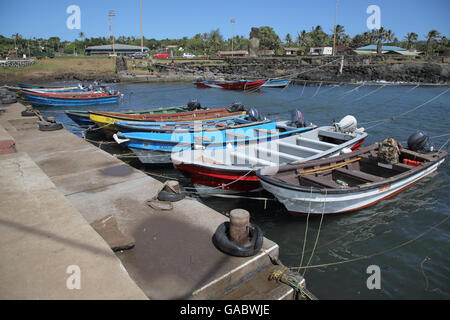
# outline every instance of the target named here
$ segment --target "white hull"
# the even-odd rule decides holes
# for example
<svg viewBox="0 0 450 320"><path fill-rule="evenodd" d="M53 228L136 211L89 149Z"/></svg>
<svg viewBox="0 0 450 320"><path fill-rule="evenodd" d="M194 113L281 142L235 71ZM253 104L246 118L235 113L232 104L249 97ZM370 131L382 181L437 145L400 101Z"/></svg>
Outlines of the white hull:
<svg viewBox="0 0 450 320"><path fill-rule="evenodd" d="M147 150L131 148L129 149L132 150L142 163L147 164L159 164L172 163L171 156L171 152L167 152L151 150Z"/></svg>
<svg viewBox="0 0 450 320"><path fill-rule="evenodd" d="M396 194L437 170L438 166L443 163L445 159L443 159L428 168L400 181L395 182L384 188L377 188L359 192L349 193L330 194L300 191L280 187L261 180L261 183L265 189L275 195L278 200L284 205L289 212L294 213L305 214L309 213L314 214L325 214L338 213L357 210L367 207Z"/></svg>

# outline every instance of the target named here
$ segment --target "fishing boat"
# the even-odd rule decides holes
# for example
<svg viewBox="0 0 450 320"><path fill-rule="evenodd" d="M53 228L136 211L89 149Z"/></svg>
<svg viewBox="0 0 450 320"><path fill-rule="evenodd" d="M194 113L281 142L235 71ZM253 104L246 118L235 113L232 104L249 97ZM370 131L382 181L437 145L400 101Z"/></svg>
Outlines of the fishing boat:
<svg viewBox="0 0 450 320"><path fill-rule="evenodd" d="M219 108L217 109L197 110L193 111L161 114L124 114L113 112L101 112L89 111L89 118L99 127L100 127L107 137L112 138L112 135L118 131L117 127L115 125L115 121L135 121L158 122L191 122L193 123L201 121L214 120L238 116L245 115L246 111L231 112L225 108Z"/></svg>
<svg viewBox="0 0 450 320"><path fill-rule="evenodd" d="M240 119L244 121L245 115L240 115L227 118L223 118L216 120L211 120L195 122L147 122L125 121L116 121L115 125L119 132L123 133L134 132L161 132L170 133L176 131L193 132L213 129L218 130L222 130L230 126L238 124Z"/></svg>
<svg viewBox="0 0 450 320"><path fill-rule="evenodd" d="M447 152L441 151L425 154L420 153L404 148L400 148L399 162L394 164L385 164L378 160L379 145L378 143L354 152L333 158L286 166L276 168L270 167L262 169L256 173L264 189L272 193L287 209L292 214L325 214L349 212L365 208L374 205L380 201L391 197L395 195L433 173L444 162Z"/></svg>
<svg viewBox="0 0 450 320"><path fill-rule="evenodd" d="M356 128L356 121L355 117L347 116L340 122L331 126L324 126L320 127L310 126L306 127L295 134L250 145L232 146L219 150L191 150L173 153L172 158L174 166L182 171L190 177L199 193L234 193L256 191L262 189L259 180L256 174L256 170L266 167L272 167L292 163L300 163L322 158L336 156L344 152L352 152L360 147L367 135L362 128ZM351 125L343 126L347 120L351 117Z"/></svg>
<svg viewBox="0 0 450 320"><path fill-rule="evenodd" d="M292 80L288 79L290 80L267 80L262 86L262 87L279 88L284 88L288 86L292 81Z"/></svg>
<svg viewBox="0 0 450 320"><path fill-rule="evenodd" d="M198 81L194 82L197 88L217 88L235 90L253 90L251 91L258 90L265 82L265 80L254 81L250 80L223 81L216 81L212 80L210 81Z"/></svg>
<svg viewBox="0 0 450 320"><path fill-rule="evenodd" d="M90 119L89 115L89 111L85 110L66 110L65 113L69 118L80 126L84 127L95 126L95 123ZM138 111L131 111L117 112L125 115L130 114L163 114L168 113L185 112L190 110L188 106L171 106L173 107L158 108L146 110Z"/></svg>
<svg viewBox="0 0 450 320"><path fill-rule="evenodd" d="M34 92L27 90L22 90L21 92L26 99L30 101L33 106L81 106L103 104L108 104L117 103L120 97L120 93L112 93L84 92L71 92L49 93L44 93Z"/></svg>
<svg viewBox="0 0 450 320"><path fill-rule="evenodd" d="M84 87L80 85L76 86L64 87L40 87L36 86L35 88L29 88L9 86L5 86L8 90L12 92L19 93L23 90L25 89L34 92L38 92L42 93L49 92L55 93L60 92L85 92L89 90L87 87Z"/></svg>
<svg viewBox="0 0 450 320"><path fill-rule="evenodd" d="M279 139L293 134L312 129L310 128L300 128L286 127L285 122L261 121L259 122L241 121L237 119L238 124L218 129L219 128L208 129L195 132L177 131L170 133L157 133L143 132L119 133L114 135L114 139L120 144L122 144L134 152L142 163L146 164L153 163L171 163L171 153L185 150L202 149L214 150L215 151L233 146L236 147L258 143L262 141L269 141L273 139Z"/></svg>

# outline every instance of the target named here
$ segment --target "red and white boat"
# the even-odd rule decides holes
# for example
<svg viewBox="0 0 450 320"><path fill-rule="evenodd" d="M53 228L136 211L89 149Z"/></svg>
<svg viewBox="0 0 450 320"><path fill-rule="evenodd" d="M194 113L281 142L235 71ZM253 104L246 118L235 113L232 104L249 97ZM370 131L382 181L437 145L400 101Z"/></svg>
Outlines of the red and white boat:
<svg viewBox="0 0 450 320"><path fill-rule="evenodd" d="M198 87L196 88L217 88L235 90L258 90L262 86L263 86L266 81L264 80L255 81L249 80L237 80L235 81L197 81L193 83Z"/></svg>
<svg viewBox="0 0 450 320"><path fill-rule="evenodd" d="M260 143L234 147L230 145L223 149L217 150L189 150L172 154L171 158L174 166L189 175L199 193L235 193L256 191L261 188L260 180L254 171L266 167L280 166L291 163L299 163L326 157L338 156L342 152L351 152L358 149L368 134L361 129L356 129L356 118L354 125L350 131L341 132L339 126L325 126L317 128L284 138L266 141L261 138Z"/></svg>

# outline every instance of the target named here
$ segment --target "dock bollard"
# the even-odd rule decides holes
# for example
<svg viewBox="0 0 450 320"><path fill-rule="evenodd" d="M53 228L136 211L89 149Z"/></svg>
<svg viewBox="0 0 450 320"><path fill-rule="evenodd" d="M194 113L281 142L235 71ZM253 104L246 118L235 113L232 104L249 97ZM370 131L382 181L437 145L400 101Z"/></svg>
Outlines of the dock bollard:
<svg viewBox="0 0 450 320"><path fill-rule="evenodd" d="M230 236L230 240L237 244L241 246L246 246L250 244L249 223L250 215L248 211L241 209L235 209L230 212L230 231L229 229Z"/></svg>
<svg viewBox="0 0 450 320"><path fill-rule="evenodd" d="M212 241L216 248L226 254L238 257L248 257L256 255L261 249L263 244L264 238L262 230L256 225L249 224L250 216L248 211L241 209L235 209L230 212L230 222L224 222L218 226L213 236Z"/></svg>

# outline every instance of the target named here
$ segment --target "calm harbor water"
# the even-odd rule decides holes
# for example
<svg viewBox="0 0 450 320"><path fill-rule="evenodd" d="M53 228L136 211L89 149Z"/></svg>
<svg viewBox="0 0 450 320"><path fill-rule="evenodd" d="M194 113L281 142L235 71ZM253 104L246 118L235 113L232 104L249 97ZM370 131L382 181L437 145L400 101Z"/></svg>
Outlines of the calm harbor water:
<svg viewBox="0 0 450 320"><path fill-rule="evenodd" d="M302 252L304 245L303 265L332 264L327 267L308 268L305 275L309 289L321 299L450 299L450 225L448 221L434 228L429 229L450 215L449 165L447 160L437 172L396 196L361 211L324 217L314 255L310 260L319 229L320 217L310 217L307 228L307 217L290 217L278 202L271 200L265 201L245 199L204 198L199 200L223 214L234 208L243 208L250 211L253 223L257 224L263 229L265 236L279 244L281 261L287 266L298 267L302 260ZM288 119L290 110L299 109L306 120L318 125L329 125L334 120L338 121L348 114L354 115L361 126L366 128L369 135L364 145L369 145L386 137L392 137L406 144L407 138L417 130L423 130L431 137L435 147L439 148L449 139L450 127L450 92L415 110L419 106L448 89L448 87L425 87L382 85L349 85L316 87L290 86L285 89L264 88L257 92L248 93L214 89L197 89L190 83L162 83L156 84L125 84L111 85L124 93L123 101L118 105L83 107L78 109L113 110L138 110L185 104L192 99L197 99L202 105L210 107L226 107L235 102L240 102L249 107L254 107L271 119ZM141 166L137 160L131 160L131 164L150 173L179 179L183 185L189 186L190 181L170 166ZM80 135L80 130L63 112L64 108L39 108L43 116L53 116L76 134ZM366 268L371 265L378 265L381 271L381 289L368 290L366 283L369 275ZM127 152L115 145L102 145L103 149L113 153ZM273 198L270 194L262 192L251 196ZM360 260L352 262L341 262L354 259ZM425 232L424 236L410 242ZM305 230L308 235L304 244ZM367 259L358 259L366 256L371 256ZM101 138L100 134L92 138ZM373 122L388 119L384 122Z"/></svg>

